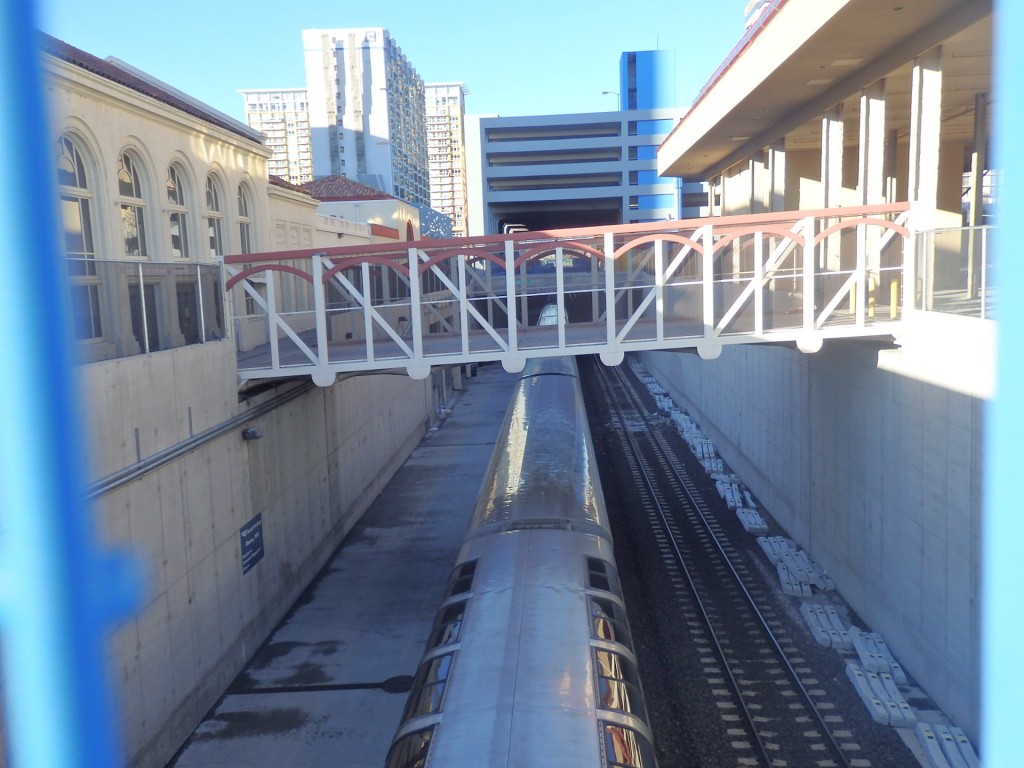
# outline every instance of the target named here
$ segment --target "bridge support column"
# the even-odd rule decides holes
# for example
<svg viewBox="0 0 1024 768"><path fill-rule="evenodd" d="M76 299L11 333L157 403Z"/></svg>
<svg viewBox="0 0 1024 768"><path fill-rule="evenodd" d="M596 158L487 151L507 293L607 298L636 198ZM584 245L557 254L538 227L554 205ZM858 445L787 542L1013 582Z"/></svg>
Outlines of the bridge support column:
<svg viewBox="0 0 1024 768"><path fill-rule="evenodd" d="M985 266L984 261L977 258L975 253L980 243L984 243L984 235L979 233L974 228L984 224L984 178L987 162L988 129L987 124L988 102L989 94L979 92L975 97L975 111L973 145L971 156L968 226L972 228L968 233L968 278L967 297L972 298L978 295L979 284L983 282L981 278L981 271Z"/></svg>
<svg viewBox="0 0 1024 768"><path fill-rule="evenodd" d="M605 273L605 298L606 334L606 344L610 347L615 343L616 329L615 273L614 252L614 236L610 233L605 233L603 246Z"/></svg>
<svg viewBox="0 0 1024 768"><path fill-rule="evenodd" d="M939 143L941 132L941 90L942 86L941 47L937 47L915 59L912 74L909 168L909 198L912 204L911 228L915 233L935 229L938 200ZM934 245L922 247L925 252L916 253L919 274L923 273L925 282L923 286L925 308L929 308L934 287ZM918 238L917 246L923 245Z"/></svg>
<svg viewBox="0 0 1024 768"><path fill-rule="evenodd" d="M838 104L825 111L822 120L822 137L821 176L822 208L832 208L841 206L844 132L843 113L843 104ZM840 239L838 233L823 240L819 268L834 271L840 269ZM824 227L833 224L834 220L824 221Z"/></svg>
<svg viewBox="0 0 1024 768"><path fill-rule="evenodd" d="M777 212L786 210L785 198L786 154L784 140L779 140L771 145L768 149L768 181L766 198L766 211Z"/></svg>
<svg viewBox="0 0 1024 768"><path fill-rule="evenodd" d="M883 204L885 180L885 80L880 80L861 91L860 110L858 173L858 190L861 205ZM881 271L881 262L879 250L880 232L877 228L860 226L858 232L857 283L864 286L863 297L873 314ZM857 304L858 322L863 323L863 306Z"/></svg>

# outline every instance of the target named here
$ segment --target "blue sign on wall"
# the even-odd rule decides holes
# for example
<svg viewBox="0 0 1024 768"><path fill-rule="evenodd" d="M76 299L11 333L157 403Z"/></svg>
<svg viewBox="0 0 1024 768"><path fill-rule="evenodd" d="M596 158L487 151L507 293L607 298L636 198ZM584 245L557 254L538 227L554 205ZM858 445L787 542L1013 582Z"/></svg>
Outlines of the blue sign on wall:
<svg viewBox="0 0 1024 768"><path fill-rule="evenodd" d="M245 524L240 530L242 573L247 573L264 555L262 520L261 514L257 514L254 518Z"/></svg>

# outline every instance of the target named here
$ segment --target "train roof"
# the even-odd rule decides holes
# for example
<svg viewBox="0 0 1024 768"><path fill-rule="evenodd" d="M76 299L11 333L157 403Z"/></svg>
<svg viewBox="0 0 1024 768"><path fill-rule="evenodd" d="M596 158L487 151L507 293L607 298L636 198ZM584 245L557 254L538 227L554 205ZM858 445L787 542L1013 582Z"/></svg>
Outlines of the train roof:
<svg viewBox="0 0 1024 768"><path fill-rule="evenodd" d="M573 363L567 364L564 359L553 358L538 363L530 375L525 372L515 388L478 501L470 527L470 535L480 535L497 530L513 530L524 527L558 527L592 532L610 539L607 515L586 414Z"/></svg>
<svg viewBox="0 0 1024 768"><path fill-rule="evenodd" d="M471 540L464 545L452 582L451 596L439 613L438 623L443 625L446 609L464 602L461 634L449 645L429 649L416 680L401 732L407 737L433 725L427 765L450 768L547 764L568 768L602 766L609 728L617 739L630 732L651 739L610 546L602 537L551 530L532 530ZM616 630L608 632L604 611L614 607Z"/></svg>

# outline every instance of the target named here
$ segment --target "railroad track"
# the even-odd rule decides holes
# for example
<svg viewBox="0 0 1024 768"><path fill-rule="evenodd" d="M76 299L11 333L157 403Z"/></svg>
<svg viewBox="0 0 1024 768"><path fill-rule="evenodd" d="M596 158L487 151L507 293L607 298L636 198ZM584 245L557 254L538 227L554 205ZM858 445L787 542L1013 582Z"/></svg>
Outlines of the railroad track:
<svg viewBox="0 0 1024 768"><path fill-rule="evenodd" d="M775 601L759 575L752 575L732 546L713 509L658 426L653 424L639 394L621 370L594 365L598 386L605 399L624 462L634 478L640 502L662 556L679 609L686 615L697 654L724 732L718 743L728 743L738 766L830 766L866 768L871 762L861 759L851 762L833 729L837 720L828 701L791 643L785 621L777 614Z"/></svg>

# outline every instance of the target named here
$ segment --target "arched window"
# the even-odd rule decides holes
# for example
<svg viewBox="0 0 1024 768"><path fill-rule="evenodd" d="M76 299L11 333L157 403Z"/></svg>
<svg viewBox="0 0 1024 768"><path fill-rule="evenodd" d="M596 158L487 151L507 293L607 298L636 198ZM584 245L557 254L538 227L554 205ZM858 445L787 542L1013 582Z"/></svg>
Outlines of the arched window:
<svg viewBox="0 0 1024 768"><path fill-rule="evenodd" d="M207 224L209 244L209 252L212 259L218 260L224 255L223 242L223 212L221 206L221 199L220 186L216 178L211 173L206 182L206 196Z"/></svg>
<svg viewBox="0 0 1024 768"><path fill-rule="evenodd" d="M171 254L174 258L183 259L188 259L190 255L188 232L188 217L187 194L186 189L183 184L183 175L175 165L171 165L168 169L168 177L166 182L167 200L171 239Z"/></svg>
<svg viewBox="0 0 1024 768"><path fill-rule="evenodd" d="M99 301L99 282L96 275L95 252L91 215L92 194L89 188L84 161L73 139L65 134L58 139L56 165L65 248L69 261L73 320L75 336L81 340L102 337L102 328Z"/></svg>
<svg viewBox="0 0 1024 768"><path fill-rule="evenodd" d="M239 185L237 202L238 206L240 245L240 253L246 254L252 252L252 222L250 210L251 209L248 191L244 184Z"/></svg>
<svg viewBox="0 0 1024 768"><path fill-rule="evenodd" d="M126 152L122 152L119 157L117 174L122 224L122 231L125 253L130 258L148 258L148 252L145 229L143 190L140 177L133 158Z"/></svg>
<svg viewBox="0 0 1024 768"><path fill-rule="evenodd" d="M58 139L57 173L60 189L61 209L65 239L66 254L73 258L95 258L92 230L91 207L92 196L88 186L83 159L72 139L65 134Z"/></svg>

